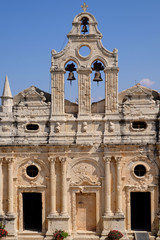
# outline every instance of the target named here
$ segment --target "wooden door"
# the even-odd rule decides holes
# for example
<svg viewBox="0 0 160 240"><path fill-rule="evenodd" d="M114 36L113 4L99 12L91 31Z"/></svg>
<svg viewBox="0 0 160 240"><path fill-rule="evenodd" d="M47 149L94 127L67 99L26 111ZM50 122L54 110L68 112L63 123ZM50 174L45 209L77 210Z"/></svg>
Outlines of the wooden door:
<svg viewBox="0 0 160 240"><path fill-rule="evenodd" d="M96 231L96 194L94 193L80 193L76 194L76 218L77 230L92 231Z"/></svg>

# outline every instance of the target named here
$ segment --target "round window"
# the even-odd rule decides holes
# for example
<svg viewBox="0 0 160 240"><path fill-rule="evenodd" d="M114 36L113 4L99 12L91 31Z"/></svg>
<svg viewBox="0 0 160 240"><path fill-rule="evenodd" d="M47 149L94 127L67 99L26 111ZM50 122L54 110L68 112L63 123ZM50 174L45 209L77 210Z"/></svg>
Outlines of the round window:
<svg viewBox="0 0 160 240"><path fill-rule="evenodd" d="M134 169L134 174L139 177L141 177L145 175L146 173L146 169L144 165L138 164L140 165L137 165Z"/></svg>
<svg viewBox="0 0 160 240"><path fill-rule="evenodd" d="M82 46L79 51L80 55L84 57L90 56L89 55L91 51L89 47L87 46Z"/></svg>
<svg viewBox="0 0 160 240"><path fill-rule="evenodd" d="M31 165L27 167L26 171L28 176L31 177L36 177L37 176L39 171L38 172L38 168L34 165Z"/></svg>

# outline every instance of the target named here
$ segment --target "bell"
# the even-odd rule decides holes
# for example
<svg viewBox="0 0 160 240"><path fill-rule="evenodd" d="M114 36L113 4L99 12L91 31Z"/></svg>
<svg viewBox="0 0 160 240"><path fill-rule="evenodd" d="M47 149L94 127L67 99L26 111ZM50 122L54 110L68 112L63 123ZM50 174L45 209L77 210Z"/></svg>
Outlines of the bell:
<svg viewBox="0 0 160 240"><path fill-rule="evenodd" d="M95 74L93 81L97 81L97 85L99 81L103 81L103 79L101 77L101 73L98 71L96 71Z"/></svg>
<svg viewBox="0 0 160 240"><path fill-rule="evenodd" d="M73 72L69 72L67 80L69 80L71 85L72 85L72 80L76 80L75 76L74 78L74 73Z"/></svg>
<svg viewBox="0 0 160 240"><path fill-rule="evenodd" d="M84 33L88 32L87 27L86 25L83 25L81 33L82 32Z"/></svg>

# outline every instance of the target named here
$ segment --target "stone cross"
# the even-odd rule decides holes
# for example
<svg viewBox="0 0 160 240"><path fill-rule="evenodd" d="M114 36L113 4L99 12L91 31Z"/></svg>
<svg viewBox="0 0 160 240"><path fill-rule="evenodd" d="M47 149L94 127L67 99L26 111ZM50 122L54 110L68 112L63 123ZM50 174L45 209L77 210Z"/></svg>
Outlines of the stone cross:
<svg viewBox="0 0 160 240"><path fill-rule="evenodd" d="M85 1L83 5L81 5L81 9L82 8L85 13L88 7L88 5L86 5Z"/></svg>

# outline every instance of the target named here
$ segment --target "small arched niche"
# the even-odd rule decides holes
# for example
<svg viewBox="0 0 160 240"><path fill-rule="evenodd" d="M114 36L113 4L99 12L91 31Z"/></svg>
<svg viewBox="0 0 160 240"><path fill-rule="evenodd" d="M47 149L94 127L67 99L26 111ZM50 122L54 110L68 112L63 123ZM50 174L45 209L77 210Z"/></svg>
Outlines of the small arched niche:
<svg viewBox="0 0 160 240"><path fill-rule="evenodd" d="M65 70L66 72L64 78L64 88L65 106L65 111L66 113L77 114L78 112L78 78L77 69L77 65L74 61L70 60L65 65Z"/></svg>
<svg viewBox="0 0 160 240"><path fill-rule="evenodd" d="M91 66L92 71L91 76L91 112L94 113L104 113L105 111L105 81L104 64L98 59L94 61Z"/></svg>

